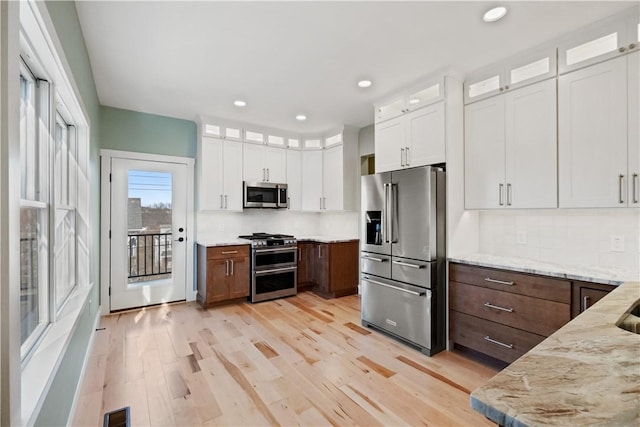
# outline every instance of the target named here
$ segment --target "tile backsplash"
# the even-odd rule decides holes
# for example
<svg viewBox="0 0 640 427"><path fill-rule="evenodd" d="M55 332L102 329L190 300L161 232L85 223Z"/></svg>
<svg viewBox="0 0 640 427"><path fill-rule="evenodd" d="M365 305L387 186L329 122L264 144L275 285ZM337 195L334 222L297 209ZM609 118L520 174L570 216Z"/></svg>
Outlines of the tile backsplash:
<svg viewBox="0 0 640 427"><path fill-rule="evenodd" d="M291 234L297 236L307 236L320 235L342 237L358 237L358 220L359 214L355 212L325 212L321 213L278 210L257 209L240 212L201 212L197 214L197 239L201 241L232 239L240 235L256 232Z"/></svg>
<svg viewBox="0 0 640 427"><path fill-rule="evenodd" d="M600 210L558 210L534 210L501 212L487 211L480 212L479 225L479 240L480 252L493 255L514 256L540 261L580 266L610 267L618 268L640 276L640 209Z"/></svg>

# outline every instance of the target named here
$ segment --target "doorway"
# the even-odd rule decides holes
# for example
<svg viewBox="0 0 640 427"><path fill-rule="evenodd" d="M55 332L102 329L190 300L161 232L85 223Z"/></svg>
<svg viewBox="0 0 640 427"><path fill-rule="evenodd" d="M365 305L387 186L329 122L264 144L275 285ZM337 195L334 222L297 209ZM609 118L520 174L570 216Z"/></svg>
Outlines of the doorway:
<svg viewBox="0 0 640 427"><path fill-rule="evenodd" d="M136 153L104 152L102 160L103 173L108 169L108 207L104 206L105 193L103 180L103 227L108 222L108 232L102 236L108 243L108 250L102 254L108 254L108 283L107 297L108 312L188 299L192 299L192 248L191 235L193 160L159 156L140 155ZM104 217L106 209L108 217Z"/></svg>

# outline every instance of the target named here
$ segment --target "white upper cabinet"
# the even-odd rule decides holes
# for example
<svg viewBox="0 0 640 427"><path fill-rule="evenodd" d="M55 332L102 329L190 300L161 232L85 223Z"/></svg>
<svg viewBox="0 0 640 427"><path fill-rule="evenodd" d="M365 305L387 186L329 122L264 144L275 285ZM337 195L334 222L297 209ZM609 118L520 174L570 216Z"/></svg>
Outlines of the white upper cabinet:
<svg viewBox="0 0 640 427"><path fill-rule="evenodd" d="M323 193L322 189L323 185L323 152L319 150L302 151L302 211L318 211L322 210L323 202Z"/></svg>
<svg viewBox="0 0 640 427"><path fill-rule="evenodd" d="M470 209L519 208L557 208L556 81L552 79L541 82L465 106L465 208Z"/></svg>
<svg viewBox="0 0 640 427"><path fill-rule="evenodd" d="M445 162L445 101L444 76L407 91L388 102L376 106L375 135L375 172L382 172Z"/></svg>
<svg viewBox="0 0 640 427"><path fill-rule="evenodd" d="M556 49L547 47L527 52L512 59L503 65L491 67L472 74L466 80L464 84L464 95L465 103L470 103L511 90L556 76Z"/></svg>
<svg viewBox="0 0 640 427"><path fill-rule="evenodd" d="M637 141L629 141L628 112L637 111L637 106L628 109L628 56L623 56L563 75L559 78L559 207L623 207L627 205L628 165L628 142L637 147ZM637 117L629 121L637 123ZM637 54L632 55L637 59ZM633 78L638 79L637 74Z"/></svg>
<svg viewBox="0 0 640 427"><path fill-rule="evenodd" d="M343 145L341 144L324 150L323 155L323 210L343 210L344 206L343 187Z"/></svg>
<svg viewBox="0 0 640 427"><path fill-rule="evenodd" d="M331 211L358 210L359 163L358 130L350 127L344 127L341 132L330 135L324 139L324 148L316 150L313 143L311 149L302 150L302 183L301 210L306 211ZM315 139L305 140L305 147L307 141L315 141Z"/></svg>
<svg viewBox="0 0 640 427"><path fill-rule="evenodd" d="M286 183L286 150L282 148L246 143L243 144L244 157L243 161L244 169L244 180L251 182L261 182Z"/></svg>
<svg viewBox="0 0 640 427"><path fill-rule="evenodd" d="M441 101L436 103L375 125L375 172L382 172L445 162L445 103Z"/></svg>
<svg viewBox="0 0 640 427"><path fill-rule="evenodd" d="M287 150L286 167L287 181L288 187L287 191L289 199L289 209L297 211L301 210L302 206L302 152L299 150Z"/></svg>
<svg viewBox="0 0 640 427"><path fill-rule="evenodd" d="M444 78L432 79L426 83L411 89L375 106L376 113L375 120L376 124L392 118L397 117L438 101L444 99Z"/></svg>
<svg viewBox="0 0 640 427"><path fill-rule="evenodd" d="M636 52L627 57L628 65L628 171L628 196L627 194L628 205L632 207L640 207L640 52Z"/></svg>
<svg viewBox="0 0 640 427"><path fill-rule="evenodd" d="M198 209L202 211L207 210L227 210L242 211L242 144L234 141L227 141L217 138L201 137L200 144L196 161L198 194Z"/></svg>
<svg viewBox="0 0 640 427"><path fill-rule="evenodd" d="M640 29L638 16L618 18L606 20L603 24L596 27L591 27L577 34L561 44L559 48L559 70L561 74L638 50L639 35Z"/></svg>

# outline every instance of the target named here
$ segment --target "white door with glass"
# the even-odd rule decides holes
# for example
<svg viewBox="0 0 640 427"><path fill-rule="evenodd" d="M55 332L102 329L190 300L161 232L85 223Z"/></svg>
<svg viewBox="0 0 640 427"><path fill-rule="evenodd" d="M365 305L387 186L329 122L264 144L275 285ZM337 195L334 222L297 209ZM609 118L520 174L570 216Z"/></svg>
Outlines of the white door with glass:
<svg viewBox="0 0 640 427"><path fill-rule="evenodd" d="M111 158L111 223L110 256L111 260L110 277L110 310L113 311L174 301L184 300L186 296L187 216L187 164L117 158Z"/></svg>

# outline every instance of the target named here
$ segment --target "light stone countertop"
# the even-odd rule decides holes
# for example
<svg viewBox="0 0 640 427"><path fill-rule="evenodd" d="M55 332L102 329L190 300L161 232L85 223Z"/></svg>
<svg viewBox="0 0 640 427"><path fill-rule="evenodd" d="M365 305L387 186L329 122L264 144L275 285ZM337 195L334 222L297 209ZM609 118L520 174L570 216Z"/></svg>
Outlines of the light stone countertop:
<svg viewBox="0 0 640 427"><path fill-rule="evenodd" d="M334 236L318 235L308 236L302 235L304 236L296 236L298 241L313 241L323 243L337 243L346 242L357 241L359 240L356 236L355 238L342 236Z"/></svg>
<svg viewBox="0 0 640 427"><path fill-rule="evenodd" d="M196 244L207 247L229 246L242 245L250 245L250 241L245 239L232 238L223 239L219 240L212 239L198 240Z"/></svg>
<svg viewBox="0 0 640 427"><path fill-rule="evenodd" d="M241 245L246 245L250 244L250 240L235 238L224 238L220 239L208 239L198 240L197 244L208 247ZM297 237L297 241L313 241L323 243L333 243L357 241L360 239L356 238L352 238L340 236L313 235L315 236L305 236Z"/></svg>
<svg viewBox="0 0 640 427"><path fill-rule="evenodd" d="M478 253L454 256L447 259L451 262L455 262L486 267L496 268L560 278L612 285L616 286L628 281L640 281L640 276L636 273L622 271L619 269L588 266L575 266L560 264L535 261L522 258L498 256Z"/></svg>
<svg viewBox="0 0 640 427"><path fill-rule="evenodd" d="M528 352L471 394L471 407L501 426L599 425L640 426L640 335L621 329L615 325L640 301L640 282L626 282Z"/></svg>

